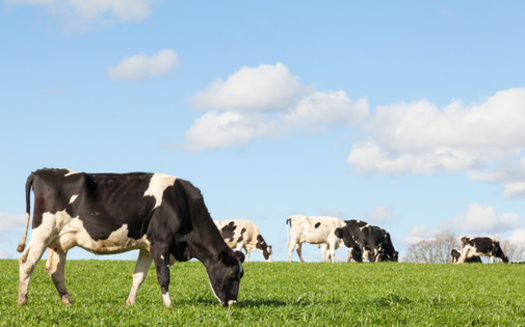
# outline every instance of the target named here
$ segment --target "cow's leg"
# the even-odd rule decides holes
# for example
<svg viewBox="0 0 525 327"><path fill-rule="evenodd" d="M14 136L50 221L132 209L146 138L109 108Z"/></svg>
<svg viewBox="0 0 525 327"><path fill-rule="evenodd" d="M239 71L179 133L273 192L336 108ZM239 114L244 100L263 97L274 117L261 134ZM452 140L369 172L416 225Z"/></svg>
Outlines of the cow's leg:
<svg viewBox="0 0 525 327"><path fill-rule="evenodd" d="M138 289L145 279L147 275L150 266L153 260L152 255L148 251L144 250L140 250L138 259L137 260L136 267L133 276L133 283L127 300L125 305L130 305L135 303Z"/></svg>
<svg viewBox="0 0 525 327"><path fill-rule="evenodd" d="M305 262L302 256L302 243L297 243L296 246L296 251L299 257L301 262L303 263Z"/></svg>
<svg viewBox="0 0 525 327"><path fill-rule="evenodd" d="M67 291L64 280L65 271L66 253L62 250L56 250L52 248L48 248L48 257L45 268L47 272L50 276L55 286L62 301L65 305L69 305L73 304L73 303Z"/></svg>
<svg viewBox="0 0 525 327"><path fill-rule="evenodd" d="M335 261L335 253L336 245L334 244L327 244L327 249L329 253L329 261L332 263L336 262Z"/></svg>
<svg viewBox="0 0 525 327"><path fill-rule="evenodd" d="M293 262L292 261L293 250L294 250L297 244L297 242L296 242L289 244L289 263Z"/></svg>
<svg viewBox="0 0 525 327"><path fill-rule="evenodd" d="M495 260L495 256L493 255L491 255L490 258L490 263L493 264Z"/></svg>
<svg viewBox="0 0 525 327"><path fill-rule="evenodd" d="M466 259L468 256L470 249L471 248L467 245L464 249L463 247L461 254L456 263L458 264L463 263L464 263Z"/></svg>
<svg viewBox="0 0 525 327"><path fill-rule="evenodd" d="M34 238L34 233L28 245L21 255L18 260L19 264L19 284L18 305L22 306L28 303L28 288L30 279L36 265L47 248L47 244L43 242L31 242Z"/></svg>
<svg viewBox="0 0 525 327"><path fill-rule="evenodd" d="M328 246L328 245L324 243L322 244L321 245L322 261L323 262L327 262L331 260L331 258L330 257L326 258L326 257ZM327 255L330 256L330 253Z"/></svg>
<svg viewBox="0 0 525 327"><path fill-rule="evenodd" d="M164 305L168 308L171 304L171 299L169 294L170 272L169 267L170 257L169 246L162 244L153 244L151 247L151 251L157 274L157 279L160 285Z"/></svg>

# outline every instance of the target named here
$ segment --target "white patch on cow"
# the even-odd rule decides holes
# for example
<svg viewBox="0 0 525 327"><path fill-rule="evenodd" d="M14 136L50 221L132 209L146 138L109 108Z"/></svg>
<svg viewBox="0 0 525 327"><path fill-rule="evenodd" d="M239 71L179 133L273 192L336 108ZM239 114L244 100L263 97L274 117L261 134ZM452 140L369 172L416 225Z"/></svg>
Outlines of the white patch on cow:
<svg viewBox="0 0 525 327"><path fill-rule="evenodd" d="M166 294L162 294L163 302L163 304L167 307L169 307L171 304L171 299L169 293L169 292L164 293Z"/></svg>
<svg viewBox="0 0 525 327"><path fill-rule="evenodd" d="M69 203L70 204L71 204L76 200L79 195L77 194L75 195L74 195L70 198Z"/></svg>
<svg viewBox="0 0 525 327"><path fill-rule="evenodd" d="M153 196L156 201L155 208L160 207L162 201L162 197L164 192L166 188L175 184L176 177L171 176L164 174L158 173L154 173L151 178L148 189L144 192L144 197L149 196Z"/></svg>
<svg viewBox="0 0 525 327"><path fill-rule="evenodd" d="M164 256L162 255L160 256L161 260L164 260Z"/></svg>
<svg viewBox="0 0 525 327"><path fill-rule="evenodd" d="M75 246L79 246L95 254L109 254L125 252L134 249L145 249L149 251L150 244L145 235L140 239L128 238L128 225L126 224L111 233L107 239L95 240L92 238L84 227L82 221L78 218L71 218L67 225L66 225L61 229L57 239L55 242L64 252Z"/></svg>
<svg viewBox="0 0 525 327"><path fill-rule="evenodd" d="M63 176L66 177L67 177L72 175L77 174L79 173L71 170L67 170L69 171Z"/></svg>
<svg viewBox="0 0 525 327"><path fill-rule="evenodd" d="M209 274L208 275L208 280L211 288L213 292L215 297L216 297L222 305L223 302L217 295L215 291L211 282L211 280Z"/></svg>

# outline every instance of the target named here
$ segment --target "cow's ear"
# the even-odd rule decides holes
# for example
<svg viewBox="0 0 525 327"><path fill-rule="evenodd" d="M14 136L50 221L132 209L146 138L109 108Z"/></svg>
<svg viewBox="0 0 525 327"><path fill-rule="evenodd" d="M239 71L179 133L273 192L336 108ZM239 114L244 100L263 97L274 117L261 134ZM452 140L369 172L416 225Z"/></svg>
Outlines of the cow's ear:
<svg viewBox="0 0 525 327"><path fill-rule="evenodd" d="M240 251L235 251L234 254L234 258L238 260L242 263L245 261L245 255Z"/></svg>
<svg viewBox="0 0 525 327"><path fill-rule="evenodd" d="M335 234L337 237L342 239L343 237L343 233L342 228L338 228L335 230Z"/></svg>

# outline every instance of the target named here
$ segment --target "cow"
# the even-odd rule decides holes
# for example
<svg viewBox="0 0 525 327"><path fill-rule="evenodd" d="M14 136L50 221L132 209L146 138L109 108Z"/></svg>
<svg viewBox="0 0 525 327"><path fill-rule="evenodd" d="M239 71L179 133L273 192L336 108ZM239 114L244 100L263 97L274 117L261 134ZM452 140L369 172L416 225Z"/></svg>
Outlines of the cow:
<svg viewBox="0 0 525 327"><path fill-rule="evenodd" d="M244 249L246 253L246 261L249 261L250 252L259 249L264 259L268 262L272 262L272 248L266 243L259 230L256 224L250 221L238 219L239 220L230 220L222 221L214 220L214 222L220 231L223 238L228 246L233 249L239 250Z"/></svg>
<svg viewBox="0 0 525 327"><path fill-rule="evenodd" d="M295 247L301 262L303 262L301 244L305 242L313 244L325 244L327 245L322 247L322 261L325 262L326 255L326 251L329 251L329 260L334 263L335 250L342 245L342 242L335 236L334 231L336 228L344 226L344 222L341 219L329 217L317 217L298 215L288 217L286 223L290 230L290 235L288 235L288 228L287 231L289 254L289 262L292 262L292 255Z"/></svg>
<svg viewBox="0 0 525 327"><path fill-rule="evenodd" d="M132 285L126 304L135 304L138 289L144 280L152 262L154 262L164 304L167 308L172 303L169 292L170 274L170 265L176 261L187 261L194 257L202 262L206 269L210 285L214 294L223 306L236 304L243 267L244 255L239 251L232 251L223 240L206 207L201 192L188 181L160 173L96 174L79 173L64 169L42 169L31 173L26 182L26 222L24 234L18 249L22 253L19 259L20 275L18 305L22 306L28 303L28 286L33 270L47 248L49 252L45 268L52 280L63 303L69 305L73 303L64 283L64 269L67 251L77 245L95 254L111 254L140 249ZM30 216L30 194L32 186L34 194L34 203L31 238L25 248Z"/></svg>
<svg viewBox="0 0 525 327"><path fill-rule="evenodd" d="M502 250L498 241L493 238L487 237L476 237L463 236L461 239L461 243L462 249L461 254L456 263L464 263L469 258L482 256L482 255L490 257L490 262L494 264L494 259L497 257L501 259L504 263L508 263L508 258L504 254Z"/></svg>
<svg viewBox="0 0 525 327"><path fill-rule="evenodd" d="M362 235L362 228L369 225L367 222L359 220L346 220L343 229L336 229L334 232L337 237L343 240L344 244L343 230L344 228L344 233L348 234L346 237L347 242L350 245L357 242L357 246L349 247L348 260L349 263L352 259L357 262L363 262L364 260L368 260L368 253L365 248L365 247L361 245L362 241L364 238ZM358 242L361 241L361 243Z"/></svg>
<svg viewBox="0 0 525 327"><path fill-rule="evenodd" d="M385 230L377 226L373 226L363 221L355 220L347 220L344 227L338 228L335 230L335 234L338 238L342 239L346 246L355 248L354 244L357 243L365 257L367 257L369 262L392 261L398 261L398 253L395 249L391 240L390 234ZM363 260L356 260L356 261L360 262Z"/></svg>
<svg viewBox="0 0 525 327"><path fill-rule="evenodd" d="M452 256L451 262L453 263L457 263L458 260L462 253L455 249L452 249L451 252L451 258ZM467 263L480 263L482 262L480 257L478 256L472 256L474 257L466 258L465 261Z"/></svg>

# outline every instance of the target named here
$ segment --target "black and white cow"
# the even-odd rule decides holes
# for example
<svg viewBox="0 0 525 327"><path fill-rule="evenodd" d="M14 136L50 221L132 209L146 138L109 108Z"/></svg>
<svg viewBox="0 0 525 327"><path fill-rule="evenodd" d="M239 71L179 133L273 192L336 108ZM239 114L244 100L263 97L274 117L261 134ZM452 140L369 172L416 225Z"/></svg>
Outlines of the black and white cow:
<svg viewBox="0 0 525 327"><path fill-rule="evenodd" d="M359 246L364 256L368 257L368 262L393 261L398 261L398 253L395 249L391 240L390 234L385 230L377 226L372 226L363 221L355 220L347 220L344 227L335 230L335 235L344 241L346 247L353 246L356 242ZM358 260L354 257L357 261L361 262L363 260Z"/></svg>
<svg viewBox="0 0 525 327"><path fill-rule="evenodd" d="M322 247L322 260L325 261L326 255L326 251L330 251L328 257L331 262L334 262L335 250L343 245L341 240L336 237L334 233L334 230L339 227L343 227L344 223L341 219L329 217L317 217L298 215L288 217L286 222L290 227L290 235L288 240L289 256L289 262L292 262L292 254L295 247L301 262L304 262L302 255L302 243L306 242L313 244L325 244L327 245ZM287 238L288 236L288 229L287 231Z"/></svg>
<svg viewBox="0 0 525 327"><path fill-rule="evenodd" d="M497 256L505 263L509 261L507 257L503 252L498 241L493 238L487 237L473 237L463 236L461 239L461 245L462 247L461 256L458 258L457 263L464 263L469 258L474 257L485 256L489 256L492 264Z"/></svg>
<svg viewBox="0 0 525 327"><path fill-rule="evenodd" d="M461 252L455 249L452 249L451 252L451 258L452 256L451 262L453 263L457 263L460 256L461 256ZM466 258L464 262L467 263L480 263L482 262L480 257L478 256L472 256L474 257Z"/></svg>
<svg viewBox="0 0 525 327"><path fill-rule="evenodd" d="M23 238L18 248L19 252L23 252L19 258L20 276L18 306L26 305L28 298L28 285L35 266L45 251L49 250L46 268L64 304L73 304L64 282L64 269L67 251L76 245L96 254L111 254L136 249L140 251L127 304L135 303L138 288L144 280L150 265L154 261L164 305L168 306L172 303L169 293L170 273L169 269L170 263L196 258L205 265L212 291L223 306L236 305L240 280L243 275L244 256L240 251L233 252L224 241L209 214L200 191L187 181L163 174L138 173L122 174L94 174L78 173L64 169L43 169L30 174L26 184L26 225ZM34 190L34 207L31 238L26 248L25 245L30 218L30 187Z"/></svg>
<svg viewBox="0 0 525 327"><path fill-rule="evenodd" d="M272 248L266 243L259 230L256 224L247 220L238 219L236 220L230 220L222 221L214 220L214 222L220 231L223 238L228 246L233 249L240 251L243 248L246 252L246 261L249 261L250 252L259 249L263 257L267 262L271 262Z"/></svg>

